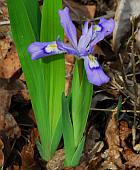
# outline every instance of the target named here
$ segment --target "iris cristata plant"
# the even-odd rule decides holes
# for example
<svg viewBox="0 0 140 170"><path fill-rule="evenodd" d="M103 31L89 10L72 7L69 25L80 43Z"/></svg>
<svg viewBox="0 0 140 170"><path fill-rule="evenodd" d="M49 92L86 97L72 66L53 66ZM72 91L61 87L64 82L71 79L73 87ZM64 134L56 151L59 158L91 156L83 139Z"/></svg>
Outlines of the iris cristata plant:
<svg viewBox="0 0 140 170"><path fill-rule="evenodd" d="M89 24L90 23L86 22L85 23L82 30L82 34L78 42L77 38L77 34L76 29L70 17L69 13L69 9L67 7L64 9L59 11L60 21L61 19L61 24L71 44L66 44L62 41L58 39L56 41L43 43L41 42L35 42L30 45L28 49L29 53L30 53L33 60L48 56L54 55L55 54L66 53L74 55L77 59L83 59L84 61L84 65L86 72L87 77L89 82L92 84L99 86L109 81L109 77L105 74L98 62L96 58L93 56L94 46L100 41L104 39L107 35L111 34L114 28L114 20L112 19L107 20L103 18L101 19L97 25L91 25L89 28Z"/></svg>
<svg viewBox="0 0 140 170"><path fill-rule="evenodd" d="M109 77L105 74L93 53L94 51L94 46L100 41L104 39L107 35L111 34L114 28L114 20L112 19L107 20L102 18L97 25L90 24L86 21L82 29L82 34L78 41L76 29L70 17L69 10L67 7L64 9L59 11L59 13L61 24L70 42L70 44L65 43L58 38L56 41L48 42L34 42L29 46L28 50L31 55L32 61L37 59L46 57L50 58L52 55L57 54L66 53L74 55L76 57L77 61L75 65L72 86L71 93L67 98L63 93L62 98L62 117L64 145L65 155L65 166L76 166L79 162L81 154L83 149L85 138L84 133L89 112L91 100L92 100L92 84L99 86L109 81ZM84 65L83 63L80 59L84 60Z"/></svg>

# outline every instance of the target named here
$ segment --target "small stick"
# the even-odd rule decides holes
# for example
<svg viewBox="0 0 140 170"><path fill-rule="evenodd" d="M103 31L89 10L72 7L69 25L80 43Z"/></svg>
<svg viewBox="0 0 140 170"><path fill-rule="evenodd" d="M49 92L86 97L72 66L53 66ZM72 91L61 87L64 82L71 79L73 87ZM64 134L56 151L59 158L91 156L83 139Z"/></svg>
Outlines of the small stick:
<svg viewBox="0 0 140 170"><path fill-rule="evenodd" d="M91 20L92 21L96 21L101 19L102 18L107 18L105 19L113 18L115 16L115 12L113 11L109 11L107 14L99 17L97 17Z"/></svg>
<svg viewBox="0 0 140 170"><path fill-rule="evenodd" d="M129 77L133 76L133 72L132 74L128 74L125 76ZM135 75L139 75L140 73L140 72L136 72L138 73L135 73Z"/></svg>
<svg viewBox="0 0 140 170"><path fill-rule="evenodd" d="M116 109L106 109L94 108L90 108L91 111L99 111L112 112L116 111ZM134 110L121 110L122 113L134 113ZM140 110L136 110L136 113L140 113Z"/></svg>
<svg viewBox="0 0 140 170"><path fill-rule="evenodd" d="M134 121L132 131L132 143L133 147L135 146L136 136L136 117L137 115L136 110L137 96L138 93L137 90L136 73L136 68L135 70L136 65L134 53L134 46L135 32L134 33L135 25L135 18L133 17L131 18L132 26L132 46L131 55L130 55L132 63L133 71L133 75L134 89L134 96L135 94L134 103Z"/></svg>
<svg viewBox="0 0 140 170"><path fill-rule="evenodd" d="M129 89L128 88L127 82L124 70L123 61L121 54L119 52L119 58L121 63L122 71L122 75L124 83L125 89Z"/></svg>

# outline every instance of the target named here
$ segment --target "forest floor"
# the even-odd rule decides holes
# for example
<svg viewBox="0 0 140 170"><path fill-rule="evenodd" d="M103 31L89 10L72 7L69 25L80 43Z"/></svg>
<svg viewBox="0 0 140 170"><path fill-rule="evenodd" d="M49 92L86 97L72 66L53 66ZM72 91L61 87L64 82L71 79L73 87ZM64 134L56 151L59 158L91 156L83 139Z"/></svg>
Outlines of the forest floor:
<svg viewBox="0 0 140 170"><path fill-rule="evenodd" d="M57 151L52 160L46 163L41 160L34 141L39 136L26 84L24 77L10 30L10 25L7 6L5 0L0 0L0 167L4 166L4 170L46 170L60 170L64 169L73 170L116 170L120 169L127 170L140 170L140 84L140 32L139 27L140 23L139 19L140 13L140 2L134 0L133 3L115 0L99 0L96 2L85 0L75 0L63 1L64 5L70 8L72 18L77 27L77 31L80 27L82 21L86 18L90 19L95 18L95 21L102 17L108 18L115 17L116 25L113 34L97 45L95 49L96 56L104 69L111 79L109 83L100 87L94 87L94 93L90 113L86 130L86 142L80 165L74 168L64 168L63 163L64 157L63 144L62 140ZM71 85L72 73L73 69L72 65L73 61L73 57L67 54L66 59L66 84L66 93L68 93ZM41 7L43 1L39 0L40 5Z"/></svg>

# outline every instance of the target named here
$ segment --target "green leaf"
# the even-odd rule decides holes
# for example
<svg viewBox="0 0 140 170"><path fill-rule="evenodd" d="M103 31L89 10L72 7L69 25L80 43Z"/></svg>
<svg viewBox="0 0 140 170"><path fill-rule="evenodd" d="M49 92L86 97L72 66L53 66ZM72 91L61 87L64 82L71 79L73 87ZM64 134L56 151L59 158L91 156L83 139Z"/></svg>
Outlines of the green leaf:
<svg viewBox="0 0 140 170"><path fill-rule="evenodd" d="M40 144L39 140L35 140L37 141L35 142L39 152L40 156L45 159L44 156L42 145Z"/></svg>
<svg viewBox="0 0 140 170"><path fill-rule="evenodd" d="M83 137L89 113L93 90L92 89L92 85L88 82L85 71L83 66L83 62L82 60L75 63L73 79L72 84L72 95L65 97L63 93L62 100L62 108L63 132L64 141L65 159L65 166L74 166L78 165L83 149L84 145L85 137Z"/></svg>
<svg viewBox="0 0 140 170"><path fill-rule="evenodd" d="M52 141L51 146L51 150L52 156L55 151L59 143L59 142L58 138L59 140L62 135L62 114L59 119L56 127L53 135L52 138L51 143Z"/></svg>
<svg viewBox="0 0 140 170"><path fill-rule="evenodd" d="M19 55L20 61L22 65L23 72L24 72L28 87L30 92L31 98L35 98L32 101L35 111L36 109L38 110L36 106L35 105L35 99L37 88L35 81L39 79L39 75L37 73L38 69L39 61L35 61L35 62L31 60L29 55L27 51L27 49L30 43L37 40L36 34L35 33L33 29L35 27L35 23L33 23L33 19L29 14L28 16L28 11L26 7L27 6L27 2L23 0L17 0L19 1L13 0L7 0L9 14L11 27L12 33L17 50ZM35 7L35 3L33 3L32 8L38 9ZM37 10L33 12L39 14L39 11ZM32 2L35 0L31 0ZM31 25L31 21L32 19L32 23ZM38 35L39 37L39 33L38 31ZM22 14L21 12L22 10Z"/></svg>
<svg viewBox="0 0 140 170"><path fill-rule="evenodd" d="M41 17L39 7L37 3L37 0L30 0L30 1L29 5L27 0L7 0L9 14L11 27L12 33L14 39L22 67L26 80L29 91L31 97L34 110L36 114L37 119L39 122L39 116L38 116L42 110L42 105L39 91L41 84L40 85L42 74L41 76L40 67L40 61L32 61L27 50L28 47L31 42L37 41L40 33L39 31L40 23L40 19ZM32 11L32 15L30 11L31 9L35 9L33 10ZM38 23L38 25L35 24Z"/></svg>
<svg viewBox="0 0 140 170"><path fill-rule="evenodd" d="M32 61L27 50L27 49L30 44L31 43L35 41L39 41L40 33L40 29L41 15L39 7L37 0L29 0L31 1L25 0L7 0L9 14L12 33L14 41L15 42L19 57L25 77L30 95L38 127L42 146L46 146L46 140L48 140L49 142L50 137L50 133L47 127L49 123L48 119L46 119L45 114L46 110L45 109L46 105L45 100L46 96L44 94L44 82L42 77L44 76L43 72L41 60L36 61ZM49 148L43 152L46 155L42 157L47 157L46 159L51 156L45 156L49 154ZM44 130L45 128L45 132L44 134Z"/></svg>
<svg viewBox="0 0 140 170"><path fill-rule="evenodd" d="M50 142L46 145L50 147L50 151L52 155L56 149L62 135L62 126L61 122L62 107L61 100L62 92L64 91L65 83L65 70L64 55L54 55L56 56L52 56L42 59L42 62L41 60L43 66L42 68L44 73L42 78L44 81L44 90L45 88L44 95L46 96L45 101L45 105L46 117L49 121L50 124L48 128L49 128L50 136ZM60 24L60 18L59 20L58 10L62 8L62 0L44 0L42 11L41 33L41 41L52 41L56 40L56 39L59 34L63 40L64 37L64 33L62 28Z"/></svg>
<svg viewBox="0 0 140 170"><path fill-rule="evenodd" d="M73 166L77 166L79 164L80 158L81 157L84 146L85 141L85 137L83 137L78 146L75 152L71 161L71 165Z"/></svg>
<svg viewBox="0 0 140 170"><path fill-rule="evenodd" d="M75 150L74 137L73 128L70 116L69 109L69 101L68 97L65 96L63 92L62 99L62 115L63 133L64 143L65 159L66 157L65 161L65 165L68 166L71 161L72 157L74 154Z"/></svg>
<svg viewBox="0 0 140 170"><path fill-rule="evenodd" d="M80 67L78 64L78 62L76 62L74 70L74 76L72 84L72 118L74 131L74 135L75 145L77 146L81 140L82 139L85 128L87 121L88 116L90 108L91 101L92 99L93 89L92 85L88 82L85 71L83 66L84 65L80 63ZM81 70L82 70L82 74L81 71L79 74L79 70ZM81 78L80 73L82 76ZM84 61L80 61L82 62Z"/></svg>

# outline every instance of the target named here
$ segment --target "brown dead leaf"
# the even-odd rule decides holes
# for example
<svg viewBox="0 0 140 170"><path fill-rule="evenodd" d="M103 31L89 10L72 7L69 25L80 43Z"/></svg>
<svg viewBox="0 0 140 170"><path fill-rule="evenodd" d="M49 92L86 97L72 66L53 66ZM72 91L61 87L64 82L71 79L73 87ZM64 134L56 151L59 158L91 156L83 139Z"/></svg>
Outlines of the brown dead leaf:
<svg viewBox="0 0 140 170"><path fill-rule="evenodd" d="M33 147L32 145L29 141L29 144L24 146L21 153L22 163L22 165L21 170L29 169L30 166L30 170L31 170L31 167L35 164L34 157L34 147L33 149L34 145Z"/></svg>
<svg viewBox="0 0 140 170"><path fill-rule="evenodd" d="M104 145L102 141L97 141L100 139L100 135L99 133L94 126L91 126L88 130L87 137L85 145L85 147L84 151L85 155L83 155L83 159L87 160L85 161L90 161L90 163L93 159L94 158L95 158L97 152L101 152L99 151L103 148L102 146Z"/></svg>
<svg viewBox="0 0 140 170"><path fill-rule="evenodd" d="M22 81L25 81L25 78L24 73L22 73L19 79Z"/></svg>
<svg viewBox="0 0 140 170"><path fill-rule="evenodd" d="M2 113L2 115L8 112L10 105L11 101L11 97L15 94L16 94L20 91L22 90L26 90L26 87L21 81L8 79L1 79L0 77L0 116Z"/></svg>
<svg viewBox="0 0 140 170"><path fill-rule="evenodd" d="M9 94L9 92L5 90L0 89L0 116L2 113L2 115L7 112L8 112L10 106L11 100L11 94Z"/></svg>
<svg viewBox="0 0 140 170"><path fill-rule="evenodd" d="M24 84L20 81L12 79L1 79L0 77L0 129L1 133L7 133L8 136L13 137L15 136L13 135L20 136L20 132L19 127L18 127L16 122L12 116L11 114L6 114L9 110L11 102L11 97L16 94L20 91L22 90L26 90L26 88Z"/></svg>
<svg viewBox="0 0 140 170"><path fill-rule="evenodd" d="M8 18L8 10L5 0L4 1L2 0L0 2L0 11L1 15L0 16L0 20L7 20Z"/></svg>
<svg viewBox="0 0 140 170"><path fill-rule="evenodd" d="M1 115L4 119L5 117L5 113L7 113L9 109L11 101L11 97L16 93L21 90L25 90L26 88L24 84L20 81L16 80L18 78L17 74L21 74L19 73L18 72L21 66L20 65L17 53L14 45L12 45L10 51L11 52L7 52L6 57L2 58L0 61L0 117ZM3 48L8 50L8 45L4 46L6 47L3 46ZM3 123L1 122L1 129L0 127L1 131L4 126L2 125ZM9 44L9 42L7 39L6 43Z"/></svg>
<svg viewBox="0 0 140 170"><path fill-rule="evenodd" d="M64 170L86 170L85 166L80 166L82 165L75 167L65 167Z"/></svg>
<svg viewBox="0 0 140 170"><path fill-rule="evenodd" d="M107 160L103 163L106 164L106 163L110 166L111 162L113 167L114 166L124 169L124 165L122 164L121 155L120 141L119 137L119 133L118 122L117 122L115 117L117 113L117 109L116 111L112 112L111 116L108 122L108 125L107 126L105 136L106 134L106 138L108 145L109 149L108 150L108 155Z"/></svg>
<svg viewBox="0 0 140 170"><path fill-rule="evenodd" d="M66 1L68 0L64 0L63 2L65 7L66 6L69 7L71 14L72 20L77 21L79 21L81 19L90 19L94 18L95 13L96 9L96 6L94 5L82 5L76 2L75 2L72 0Z"/></svg>
<svg viewBox="0 0 140 170"><path fill-rule="evenodd" d="M128 123L123 121L121 121L120 124L120 137L121 145L123 148L123 149L122 153L124 158L126 162L125 165L130 169L134 167L139 168L140 168L140 155L135 153L134 153L132 149L128 147L125 141L130 134L132 133L132 128L131 130L128 126Z"/></svg>
<svg viewBox="0 0 140 170"><path fill-rule="evenodd" d="M21 67L17 53L14 45L12 45L10 52L7 53L7 57L3 60L0 61L0 78L11 78L14 73L21 68Z"/></svg>
<svg viewBox="0 0 140 170"><path fill-rule="evenodd" d="M135 154L132 150L128 148L127 150L126 148L123 155L125 159L127 162L124 164L128 165L126 166L131 169L133 167L135 167L140 168L140 155L139 154Z"/></svg>
<svg viewBox="0 0 140 170"><path fill-rule="evenodd" d="M48 162L46 168L47 166L47 170L55 170L53 169L58 170L63 170L64 168L64 150L62 149L59 150L58 149L52 159Z"/></svg>
<svg viewBox="0 0 140 170"><path fill-rule="evenodd" d="M125 139L132 133L132 129L128 128L128 123L124 121L121 121L120 124L119 131L120 135L120 139L121 145L123 148L127 148L127 146L125 142Z"/></svg>
<svg viewBox="0 0 140 170"><path fill-rule="evenodd" d="M4 163L4 155L2 149L3 151L4 145L1 139L0 140L0 167L2 167Z"/></svg>
<svg viewBox="0 0 140 170"><path fill-rule="evenodd" d="M85 170L87 169L83 166L78 166L73 169L75 170Z"/></svg>
<svg viewBox="0 0 140 170"><path fill-rule="evenodd" d="M130 17L139 16L140 14L140 1L138 0L120 0L120 1L115 14L115 22L116 20L115 28L113 34L113 49L116 51L118 51L121 45L122 41L127 34L130 30L131 28Z"/></svg>
<svg viewBox="0 0 140 170"><path fill-rule="evenodd" d="M138 23L138 30L135 36L136 42L136 47L137 47L140 53L140 20Z"/></svg>
<svg viewBox="0 0 140 170"><path fill-rule="evenodd" d="M30 100L30 98L28 90L21 90L20 94L21 92L21 96L23 96L23 97L26 101ZM23 81L21 82L25 82L25 80L24 73L23 72L19 78L19 80Z"/></svg>
<svg viewBox="0 0 140 170"><path fill-rule="evenodd" d="M17 124L17 123L14 118L11 114L0 114L0 133L6 133L7 136L10 137L14 138L15 136L20 137L21 133L20 129Z"/></svg>
<svg viewBox="0 0 140 170"><path fill-rule="evenodd" d="M102 163L103 159L101 156L98 156L96 157L90 161L88 165L87 170L97 170L98 169L99 170L101 166L101 161Z"/></svg>
<svg viewBox="0 0 140 170"><path fill-rule="evenodd" d="M6 131L7 136L14 138L16 135L16 137L20 137L21 136L21 132L19 126L18 127L17 123L14 118L11 114L5 114L5 118L4 119L5 121L3 129L7 130Z"/></svg>
<svg viewBox="0 0 140 170"><path fill-rule="evenodd" d="M2 59L3 60L7 54L8 52L9 47L10 49L10 39L8 38L3 38L5 39L0 39L0 63Z"/></svg>

